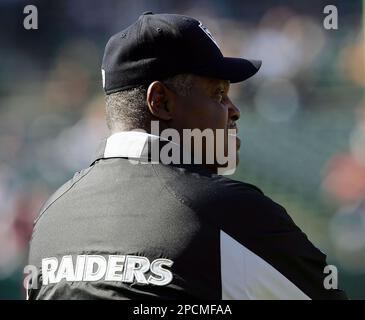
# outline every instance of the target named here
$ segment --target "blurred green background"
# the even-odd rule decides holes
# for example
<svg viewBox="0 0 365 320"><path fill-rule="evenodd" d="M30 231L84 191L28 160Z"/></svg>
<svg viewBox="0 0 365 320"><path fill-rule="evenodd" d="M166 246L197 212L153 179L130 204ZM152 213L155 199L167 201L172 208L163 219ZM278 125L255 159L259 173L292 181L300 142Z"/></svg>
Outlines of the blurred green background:
<svg viewBox="0 0 365 320"><path fill-rule="evenodd" d="M240 134L242 141L240 166L233 178L258 185L264 192L283 205L313 243L327 253L329 261L339 268L339 283L352 299L365 299L365 106L364 93L365 79L363 17L363 5L361 1L329 1L337 6L339 18L338 30L326 30L323 26L325 2L319 1L213 1L147 1L95 0L31 1L38 8L39 30L24 30L23 25L25 1L0 0L1 41L0 66L0 299L23 299L22 278L33 221L43 201L78 170L89 165L99 141L107 135L104 114L104 100L101 85L100 67L104 47L109 37L132 23L144 11L176 13L190 15L202 21L212 32L226 56L240 56L263 60L263 65L258 75L244 83L230 86L232 98L241 109Z"/></svg>

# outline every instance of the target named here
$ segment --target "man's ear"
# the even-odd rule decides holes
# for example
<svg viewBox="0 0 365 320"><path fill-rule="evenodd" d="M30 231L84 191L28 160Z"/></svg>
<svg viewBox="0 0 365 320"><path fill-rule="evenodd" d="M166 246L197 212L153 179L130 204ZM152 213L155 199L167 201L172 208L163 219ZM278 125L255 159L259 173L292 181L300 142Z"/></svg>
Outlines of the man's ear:
<svg viewBox="0 0 365 320"><path fill-rule="evenodd" d="M164 120L171 120L173 115L172 101L171 96L172 92L160 81L153 81L149 86L147 92L147 99L146 99L148 107L152 115L159 119Z"/></svg>

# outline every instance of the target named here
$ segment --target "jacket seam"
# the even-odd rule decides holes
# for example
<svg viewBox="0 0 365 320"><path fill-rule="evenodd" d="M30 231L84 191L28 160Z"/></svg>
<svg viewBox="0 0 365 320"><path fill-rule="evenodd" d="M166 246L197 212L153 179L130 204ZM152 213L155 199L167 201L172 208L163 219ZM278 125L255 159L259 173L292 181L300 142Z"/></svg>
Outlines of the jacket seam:
<svg viewBox="0 0 365 320"><path fill-rule="evenodd" d="M180 197L170 188L168 186L162 177L160 177L155 168L155 166L156 165L152 164L152 167L155 174L158 179L170 194L171 195L176 199L183 205L187 207L195 212L197 211L192 207L190 206Z"/></svg>
<svg viewBox="0 0 365 320"><path fill-rule="evenodd" d="M58 200L68 192L79 182L90 173L95 166L94 164L89 171L74 182L72 183L70 187L69 187L63 192L55 199L43 210L42 211L38 217L34 222L34 225L36 225L36 224L47 210Z"/></svg>

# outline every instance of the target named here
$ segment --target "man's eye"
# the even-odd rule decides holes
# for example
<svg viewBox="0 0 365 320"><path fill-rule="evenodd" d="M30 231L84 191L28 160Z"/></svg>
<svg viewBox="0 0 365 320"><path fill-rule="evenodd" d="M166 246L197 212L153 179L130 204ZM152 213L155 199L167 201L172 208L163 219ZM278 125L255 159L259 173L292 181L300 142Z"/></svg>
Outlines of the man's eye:
<svg viewBox="0 0 365 320"><path fill-rule="evenodd" d="M217 96L218 101L221 102L224 100L224 94L225 94L223 90L221 91L219 91L216 96Z"/></svg>

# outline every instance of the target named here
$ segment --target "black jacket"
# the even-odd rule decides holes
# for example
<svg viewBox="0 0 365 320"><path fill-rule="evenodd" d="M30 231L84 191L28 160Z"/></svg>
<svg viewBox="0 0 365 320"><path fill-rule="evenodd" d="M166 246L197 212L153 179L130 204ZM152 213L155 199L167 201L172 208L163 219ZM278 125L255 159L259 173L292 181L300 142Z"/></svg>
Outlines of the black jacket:
<svg viewBox="0 0 365 320"><path fill-rule="evenodd" d="M218 176L198 166L186 165L169 165L131 162L127 157L143 161L148 159L147 134L123 133L106 142L100 154L90 167L78 173L51 196L44 205L35 223L30 248L29 263L36 266L40 273L37 281L29 291L29 299L180 299L186 298L201 299L343 299L347 297L341 290L324 289L326 256L311 243L282 207L267 197L255 186Z"/></svg>

